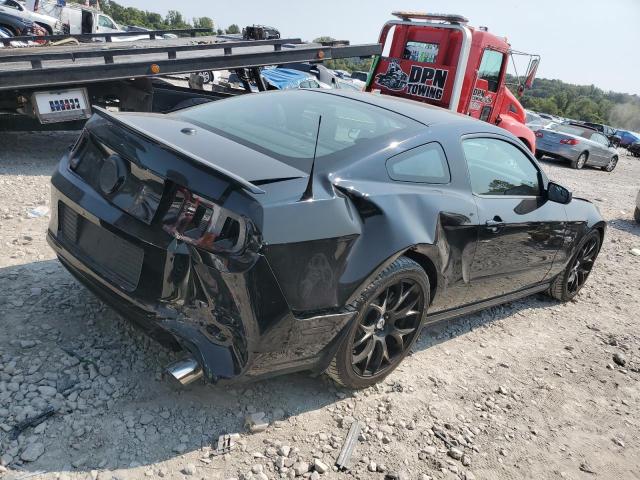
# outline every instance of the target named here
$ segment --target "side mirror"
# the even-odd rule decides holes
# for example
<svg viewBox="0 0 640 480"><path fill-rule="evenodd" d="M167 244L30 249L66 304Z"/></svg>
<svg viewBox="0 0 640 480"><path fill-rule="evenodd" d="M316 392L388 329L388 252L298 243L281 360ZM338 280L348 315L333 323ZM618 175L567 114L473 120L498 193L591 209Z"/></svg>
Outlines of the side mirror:
<svg viewBox="0 0 640 480"><path fill-rule="evenodd" d="M553 182L549 182L547 188L547 199L554 202L562 204L569 204L572 199L572 193L566 188L560 185Z"/></svg>
<svg viewBox="0 0 640 480"><path fill-rule="evenodd" d="M537 71L540 61L540 56L531 60L528 71L526 76L525 85L526 88L532 88L533 84Z"/></svg>

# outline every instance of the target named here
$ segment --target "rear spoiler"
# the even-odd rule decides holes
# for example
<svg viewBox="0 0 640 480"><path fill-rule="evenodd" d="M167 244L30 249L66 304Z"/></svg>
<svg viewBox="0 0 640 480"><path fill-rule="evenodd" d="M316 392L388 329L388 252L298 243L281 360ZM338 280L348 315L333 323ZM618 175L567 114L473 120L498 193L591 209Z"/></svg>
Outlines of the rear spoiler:
<svg viewBox="0 0 640 480"><path fill-rule="evenodd" d="M212 165L200 157L171 144L157 136L136 126L131 125L127 120L125 115L119 115L97 106L92 106L93 111L100 116L132 132L145 137L149 140L152 140L171 152L194 162L205 165L213 169L228 180L254 194L264 194L265 192L256 185L237 175L221 167Z"/></svg>

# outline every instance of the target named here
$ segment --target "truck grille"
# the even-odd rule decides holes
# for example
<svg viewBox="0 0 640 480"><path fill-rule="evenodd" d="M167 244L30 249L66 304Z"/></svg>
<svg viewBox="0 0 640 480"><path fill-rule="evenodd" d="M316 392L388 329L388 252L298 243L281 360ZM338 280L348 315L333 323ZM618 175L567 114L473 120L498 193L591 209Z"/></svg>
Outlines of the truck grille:
<svg viewBox="0 0 640 480"><path fill-rule="evenodd" d="M136 246L103 228L87 220L60 201L58 207L60 237L80 259L107 278L127 291L134 291L139 283L144 257L144 250Z"/></svg>

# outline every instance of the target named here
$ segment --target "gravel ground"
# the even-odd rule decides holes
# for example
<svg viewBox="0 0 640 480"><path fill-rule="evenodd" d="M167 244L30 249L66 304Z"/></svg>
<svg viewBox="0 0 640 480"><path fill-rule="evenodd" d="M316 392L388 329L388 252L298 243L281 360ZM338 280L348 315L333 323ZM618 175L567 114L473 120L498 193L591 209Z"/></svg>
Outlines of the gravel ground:
<svg viewBox="0 0 640 480"><path fill-rule="evenodd" d="M575 301L563 305L541 295L497 307L425 330L410 357L380 386L359 392L337 390L324 378L298 374L233 388L195 385L179 390L162 380L161 371L172 355L153 341L144 337L77 283L59 264L44 241L49 201L49 175L63 151L77 136L73 133L0 134L0 307L0 478L136 479L141 478L255 479L288 478L520 479L640 478L640 258L630 251L640 247L640 227L632 221L634 198L640 184L640 159L623 156L612 175L595 169L576 171L553 161L542 162L550 177L597 204L610 225L606 240L588 284ZM349 472L337 472L333 465L353 420L364 424ZM43 422L14 436L12 427L52 406L55 412ZM246 415L263 411L268 425L267 429L252 434L244 427ZM227 455L214 456L212 447L220 434L232 434L233 448Z"/></svg>

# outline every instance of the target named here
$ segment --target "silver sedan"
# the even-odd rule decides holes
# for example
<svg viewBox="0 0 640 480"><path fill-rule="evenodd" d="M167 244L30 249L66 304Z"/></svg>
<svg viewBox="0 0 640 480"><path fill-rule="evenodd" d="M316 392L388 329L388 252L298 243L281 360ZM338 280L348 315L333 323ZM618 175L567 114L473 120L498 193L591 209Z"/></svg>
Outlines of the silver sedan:
<svg viewBox="0 0 640 480"><path fill-rule="evenodd" d="M618 161L618 151L605 136L594 129L578 124L561 124L536 131L536 157L540 160L544 155L571 161L572 168L580 169L587 165L601 168L608 172L613 171Z"/></svg>

